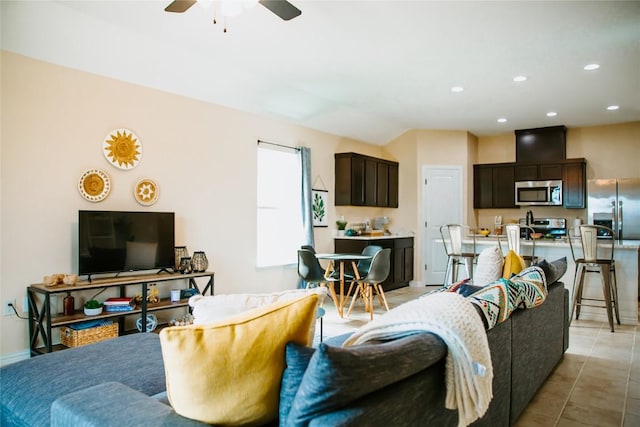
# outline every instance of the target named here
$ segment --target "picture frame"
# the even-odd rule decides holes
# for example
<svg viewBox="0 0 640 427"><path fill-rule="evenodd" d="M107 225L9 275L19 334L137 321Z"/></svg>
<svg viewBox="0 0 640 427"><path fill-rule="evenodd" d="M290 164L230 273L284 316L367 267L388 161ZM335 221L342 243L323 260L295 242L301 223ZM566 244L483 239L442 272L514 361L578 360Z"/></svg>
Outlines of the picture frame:
<svg viewBox="0 0 640 427"><path fill-rule="evenodd" d="M328 206L328 190L312 189L312 205L313 227L328 227L328 214L327 210Z"/></svg>

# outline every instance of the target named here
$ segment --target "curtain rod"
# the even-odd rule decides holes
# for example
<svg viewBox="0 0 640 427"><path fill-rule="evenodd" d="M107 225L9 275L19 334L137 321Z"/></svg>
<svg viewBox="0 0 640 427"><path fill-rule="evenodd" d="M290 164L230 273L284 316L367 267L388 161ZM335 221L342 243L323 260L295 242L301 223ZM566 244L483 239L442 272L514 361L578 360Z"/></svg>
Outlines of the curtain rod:
<svg viewBox="0 0 640 427"><path fill-rule="evenodd" d="M257 140L257 143L260 144L264 144L276 146L283 148L289 149L297 151L301 151L299 147L294 147L286 145L275 143L273 143L261 140Z"/></svg>

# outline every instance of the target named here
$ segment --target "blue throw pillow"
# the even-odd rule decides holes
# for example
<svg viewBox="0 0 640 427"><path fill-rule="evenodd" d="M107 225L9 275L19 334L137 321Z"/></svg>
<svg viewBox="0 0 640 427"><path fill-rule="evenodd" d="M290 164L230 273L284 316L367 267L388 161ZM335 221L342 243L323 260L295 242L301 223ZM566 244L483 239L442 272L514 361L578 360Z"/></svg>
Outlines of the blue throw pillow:
<svg viewBox="0 0 640 427"><path fill-rule="evenodd" d="M294 342L289 342L285 348L286 366L283 374L280 393L279 416L279 425L284 427L296 394L300 386L304 374L311 358L315 351L314 348L301 345Z"/></svg>
<svg viewBox="0 0 640 427"><path fill-rule="evenodd" d="M448 350L441 339L431 333L417 332L415 334L387 342L343 347L330 346L322 343L312 356L295 397L288 417L284 423L288 426L306 426L312 419L344 407L366 395L409 377L425 369L443 358Z"/></svg>

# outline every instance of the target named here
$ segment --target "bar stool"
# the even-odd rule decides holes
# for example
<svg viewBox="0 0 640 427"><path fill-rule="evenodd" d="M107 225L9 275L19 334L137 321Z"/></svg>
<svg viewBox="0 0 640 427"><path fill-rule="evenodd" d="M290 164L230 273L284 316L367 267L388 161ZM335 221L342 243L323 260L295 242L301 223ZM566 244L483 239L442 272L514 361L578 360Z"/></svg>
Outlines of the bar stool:
<svg viewBox="0 0 640 427"><path fill-rule="evenodd" d="M527 266L535 263L539 260L535 255L535 239L532 238L532 248L531 255L525 255L520 252L521 244L521 229L526 229L529 235L535 232L533 228L517 224L506 224L504 227L505 233L507 240L508 250L512 250L523 258Z"/></svg>
<svg viewBox="0 0 640 427"><path fill-rule="evenodd" d="M574 309L578 320L581 306L588 306L602 308L606 308L608 320L612 332L614 332L613 316L615 312L616 323L620 324L616 275L615 270L614 249L615 243L614 239L597 240L598 230L604 231L613 237L613 231L608 227L597 225L579 225L579 241L582 252L582 257L577 257L574 248L573 238L569 238L570 247L576 267L573 288L573 300L570 318L572 320ZM583 297L585 276L590 273L598 273L601 278L604 300L600 299ZM605 305L586 304L582 301L604 301Z"/></svg>
<svg viewBox="0 0 640 427"><path fill-rule="evenodd" d="M440 226L440 232L447 256L448 257L444 280L444 286L448 283L457 283L458 270L461 264L464 263L468 278L473 279L473 264L477 261L478 255L476 252L476 242L475 235L471 233L473 241L472 248L472 252L463 252L462 247L462 242L464 234L463 230L469 231L469 227L457 224L449 224ZM449 276L451 276L451 282L448 282Z"/></svg>

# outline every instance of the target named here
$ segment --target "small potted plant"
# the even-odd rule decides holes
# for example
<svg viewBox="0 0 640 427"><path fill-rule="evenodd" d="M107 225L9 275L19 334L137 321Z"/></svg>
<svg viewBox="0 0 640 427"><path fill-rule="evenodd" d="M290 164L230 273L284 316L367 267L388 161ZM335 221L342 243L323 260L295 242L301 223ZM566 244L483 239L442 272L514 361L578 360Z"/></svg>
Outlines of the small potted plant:
<svg viewBox="0 0 640 427"><path fill-rule="evenodd" d="M344 236L345 234L345 230L347 225L347 221L343 218L336 220L336 224L338 231L338 235L340 236Z"/></svg>
<svg viewBox="0 0 640 427"><path fill-rule="evenodd" d="M87 301L84 306L84 314L88 316L94 316L102 313L103 304L95 299L90 299L92 300Z"/></svg>

